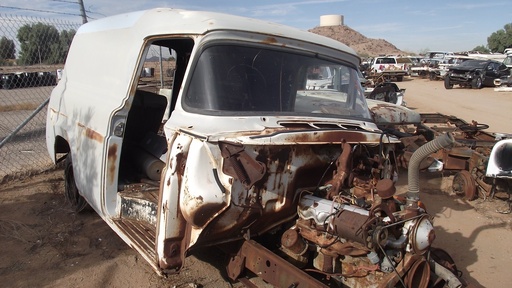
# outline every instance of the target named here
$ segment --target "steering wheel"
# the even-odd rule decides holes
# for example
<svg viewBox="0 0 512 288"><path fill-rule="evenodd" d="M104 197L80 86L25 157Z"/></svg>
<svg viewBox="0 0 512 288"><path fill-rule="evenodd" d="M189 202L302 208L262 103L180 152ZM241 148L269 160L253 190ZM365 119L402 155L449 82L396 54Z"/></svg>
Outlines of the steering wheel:
<svg viewBox="0 0 512 288"><path fill-rule="evenodd" d="M489 128L489 125L485 124L477 123L471 123L473 124L466 123L468 124L463 124L459 126L459 129L464 132L475 132L487 129Z"/></svg>

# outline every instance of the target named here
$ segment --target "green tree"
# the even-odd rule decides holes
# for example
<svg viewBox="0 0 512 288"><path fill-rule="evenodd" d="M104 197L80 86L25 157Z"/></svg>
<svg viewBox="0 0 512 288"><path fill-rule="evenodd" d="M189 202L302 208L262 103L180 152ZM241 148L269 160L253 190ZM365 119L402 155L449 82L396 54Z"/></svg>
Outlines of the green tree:
<svg viewBox="0 0 512 288"><path fill-rule="evenodd" d="M490 51L489 49L482 45L480 45L476 47L471 50L474 51L484 53L489 53Z"/></svg>
<svg viewBox="0 0 512 288"><path fill-rule="evenodd" d="M15 45L14 41L3 36L0 40L0 61L2 61L6 59L15 59L15 51L16 53Z"/></svg>
<svg viewBox="0 0 512 288"><path fill-rule="evenodd" d="M70 46L74 36L75 36L76 32L74 29L68 31L66 30L62 31L60 35L61 53L60 57L61 61L63 64L65 60L69 51Z"/></svg>
<svg viewBox="0 0 512 288"><path fill-rule="evenodd" d="M487 45L489 49L493 52L503 52L505 48L507 48L512 47L512 23L510 23L503 26L505 27L491 34L487 39L488 45Z"/></svg>
<svg viewBox="0 0 512 288"><path fill-rule="evenodd" d="M55 43L52 44L51 49L51 57L47 61L53 64L60 63L64 63L70 47L73 38L76 32L75 30L69 30L71 31L64 30L60 33L59 37L59 41Z"/></svg>
<svg viewBox="0 0 512 288"><path fill-rule="evenodd" d="M54 55L60 40L58 30L53 26L41 23L37 23L31 25L27 24L19 28L17 36L20 43L20 47L21 49L19 57L19 62L24 65L43 64L56 64Z"/></svg>

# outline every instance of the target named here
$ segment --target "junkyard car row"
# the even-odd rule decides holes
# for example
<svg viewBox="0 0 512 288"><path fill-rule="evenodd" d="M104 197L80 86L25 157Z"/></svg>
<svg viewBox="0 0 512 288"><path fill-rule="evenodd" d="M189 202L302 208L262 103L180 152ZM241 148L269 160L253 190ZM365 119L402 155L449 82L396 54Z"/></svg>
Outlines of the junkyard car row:
<svg viewBox="0 0 512 288"><path fill-rule="evenodd" d="M469 88L480 89L483 87L497 87L504 86L508 87L512 86L512 59L512 49L506 49L505 54L490 54L470 53L466 52L456 53L444 51L428 51L422 59L415 56L390 56L370 58L366 63L361 65L360 67L364 75L372 79L376 82L381 82L384 80L394 80L401 81L404 77L395 77L396 72L405 75L427 77L431 80L443 80L446 89L452 89L456 84L462 88ZM411 63L405 64L406 69L402 69L400 65L392 64L382 65L384 64L377 65L376 62L391 59L406 59L410 59ZM497 89L495 91L510 91L510 89L503 90Z"/></svg>
<svg viewBox="0 0 512 288"><path fill-rule="evenodd" d="M66 196L77 212L90 205L126 243L139 252L158 274L177 273L186 265L186 256L196 248L215 245L223 248L230 257L226 265L229 278L236 282L248 269L276 287L453 287L465 286L448 252L433 246L435 234L431 218L420 201L419 170L439 169L445 153L461 139L476 139L480 130L478 124L458 123L470 131L465 135L432 129L424 121L426 117L406 108L403 90L390 84L375 86L376 93L365 93L361 85L360 60L354 51L338 41L280 25L223 14L169 9L154 9L105 18L83 25L77 32L69 52L62 78L50 96L47 124L48 152L55 162L65 157ZM141 82L140 77L148 52L156 47L175 57L176 63L171 86L158 90ZM400 166L408 168L408 192L404 198L394 194ZM105 77L96 77L97 66L111 62ZM509 167L498 163L496 175L505 176ZM510 147L505 143L501 153L510 153ZM493 142L493 135L481 141Z"/></svg>
<svg viewBox="0 0 512 288"><path fill-rule="evenodd" d="M449 67L444 79L445 89L452 89L454 84L457 84L463 87L469 87L479 89L485 86L491 87L495 87L494 80L497 79L506 79L510 74L509 68L501 62L490 60L468 60L456 66Z"/></svg>

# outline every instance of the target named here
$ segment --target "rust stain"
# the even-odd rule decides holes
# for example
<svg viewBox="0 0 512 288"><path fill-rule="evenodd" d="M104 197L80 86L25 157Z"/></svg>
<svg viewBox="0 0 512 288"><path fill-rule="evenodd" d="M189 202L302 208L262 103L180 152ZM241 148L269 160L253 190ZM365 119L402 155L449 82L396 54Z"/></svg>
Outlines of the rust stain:
<svg viewBox="0 0 512 288"><path fill-rule="evenodd" d="M268 37L262 41L262 43L269 44L275 44L279 42L273 37Z"/></svg>
<svg viewBox="0 0 512 288"><path fill-rule="evenodd" d="M60 115L64 117L67 117L67 115L60 112L60 111L50 107L49 109L51 113Z"/></svg>
<svg viewBox="0 0 512 288"><path fill-rule="evenodd" d="M118 145L116 144L112 144L108 149L107 155L108 159L107 165L108 177L109 184L112 184L114 181L116 170L116 166L118 150Z"/></svg>
<svg viewBox="0 0 512 288"><path fill-rule="evenodd" d="M285 127L275 128L268 128L258 131L251 131L239 132L233 135L233 137L237 137L244 136L256 139L268 137L277 137L284 141L295 143L308 142L313 142L317 143L321 142L326 143L340 143L341 139L345 139L349 143L362 143L378 141L380 134L373 132L355 128L353 129L344 129L337 126L331 130L329 125L326 129L314 128L308 124L299 123L296 125L290 125L287 123ZM314 124L317 126L322 126L319 124Z"/></svg>
<svg viewBox="0 0 512 288"><path fill-rule="evenodd" d="M364 134L359 131L328 131L321 133L305 133L288 135L286 138L286 141L295 142L317 142L338 143L345 139L350 143L359 142L365 142L369 141L368 137Z"/></svg>
<svg viewBox="0 0 512 288"><path fill-rule="evenodd" d="M186 158L184 154L182 153L177 153L175 159L177 167L176 170L176 176L178 180L178 185L181 186L182 179L185 172L184 173L186 166Z"/></svg>
<svg viewBox="0 0 512 288"><path fill-rule="evenodd" d="M87 138L89 138L100 143L102 143L104 137L99 133L89 128L86 128L85 133Z"/></svg>

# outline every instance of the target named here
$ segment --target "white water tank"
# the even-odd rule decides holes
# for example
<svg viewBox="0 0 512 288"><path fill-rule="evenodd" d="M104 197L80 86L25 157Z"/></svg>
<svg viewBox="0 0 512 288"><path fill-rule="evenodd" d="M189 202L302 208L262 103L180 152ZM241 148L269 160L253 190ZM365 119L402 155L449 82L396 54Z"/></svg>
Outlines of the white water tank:
<svg viewBox="0 0 512 288"><path fill-rule="evenodd" d="M343 20L343 15L323 15L321 16L320 17L320 26L340 26L344 25Z"/></svg>

